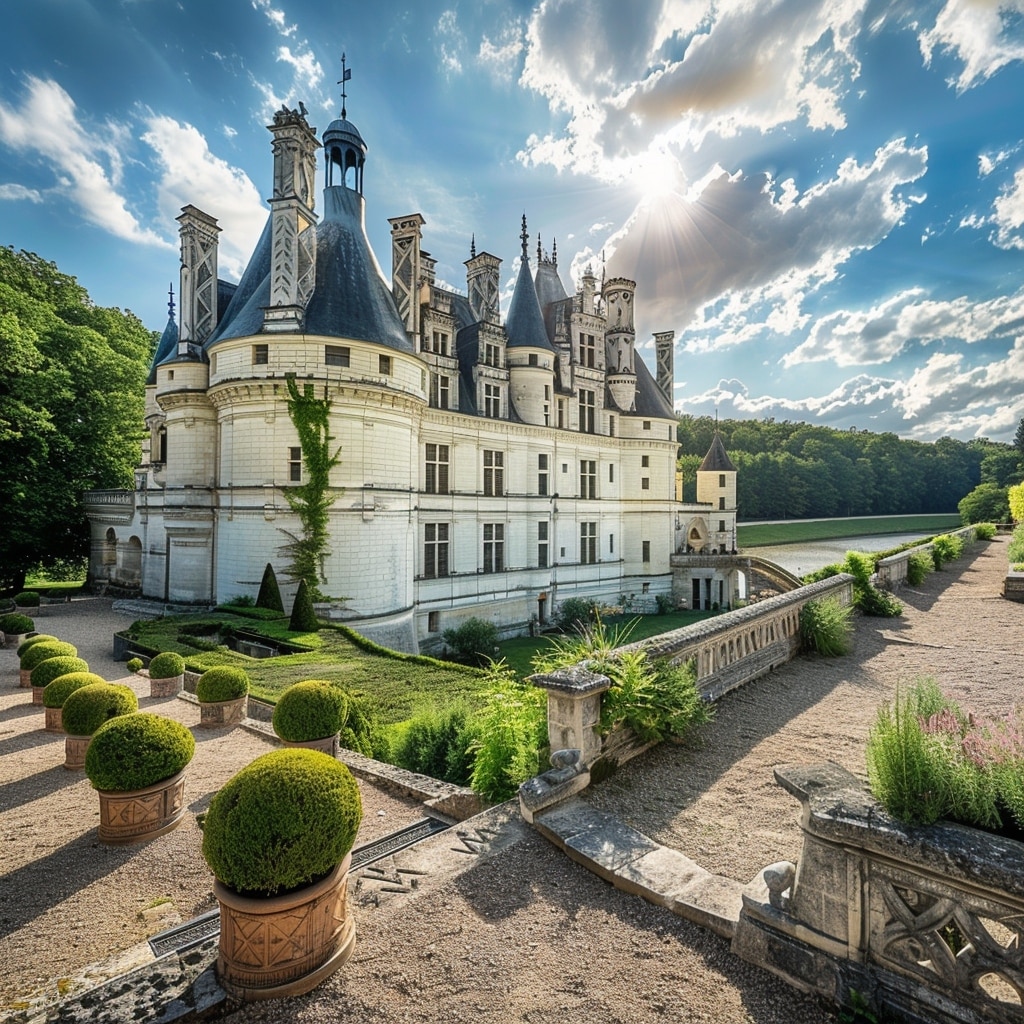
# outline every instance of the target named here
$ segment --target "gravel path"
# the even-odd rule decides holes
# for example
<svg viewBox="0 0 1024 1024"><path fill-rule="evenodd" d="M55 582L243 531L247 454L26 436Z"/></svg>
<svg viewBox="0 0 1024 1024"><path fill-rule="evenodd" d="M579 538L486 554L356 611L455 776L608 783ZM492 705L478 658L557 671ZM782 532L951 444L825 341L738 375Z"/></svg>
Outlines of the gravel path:
<svg viewBox="0 0 1024 1024"><path fill-rule="evenodd" d="M342 972L303 999L250 1005L230 1016L231 1023L435 1021L611 1022L684 1021L822 1024L836 1020L827 1009L732 956L725 941L597 879L535 835L442 887L381 902L356 900L357 948ZM1018 652L1024 639L1024 607L998 597L1006 562L1006 540L975 547L965 558L904 595L905 616L895 620L858 619L855 652L842 659L801 658L719 703L716 718L693 744L661 747L636 760L587 795L590 802L716 872L747 882L763 865L799 854L798 805L773 782L772 765L833 759L863 776L863 743L879 702L922 673L932 674L965 705L997 711L1016 701L1019 691ZM160 929L138 915L153 900L168 896L185 918L210 906L210 876L199 855L199 836L192 821L140 850L104 848L95 840L96 800L87 783L62 769L62 742L41 731L41 710L28 711L26 691L11 690L15 656L0 650L0 840L4 853L0 908L0 1012L14 998ZM113 680L123 675L123 666L102 660L119 621L105 605L82 601L38 624L79 644L93 669ZM193 809L201 809L223 779L267 747L259 738L236 731L201 739L188 795ZM387 833L419 813L364 786L365 828ZM178 700L158 703L192 725L196 710ZM76 617L84 635L94 634L95 655L72 634Z"/></svg>

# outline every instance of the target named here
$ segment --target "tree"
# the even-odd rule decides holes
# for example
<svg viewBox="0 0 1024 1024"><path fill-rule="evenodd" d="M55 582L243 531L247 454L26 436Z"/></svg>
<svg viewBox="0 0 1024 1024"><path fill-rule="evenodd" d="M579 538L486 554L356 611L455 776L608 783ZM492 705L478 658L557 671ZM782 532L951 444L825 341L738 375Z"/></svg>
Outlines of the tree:
<svg viewBox="0 0 1024 1024"><path fill-rule="evenodd" d="M66 559L80 559L89 553L89 534L82 495L87 490L131 487L140 452L145 380L156 337L131 312L95 307L78 282L35 254L0 246L0 489L4 505L4 528L0 533L0 588L22 588L26 571Z"/></svg>
<svg viewBox="0 0 1024 1024"><path fill-rule="evenodd" d="M1024 417L1019 422L1015 435L1013 444L1022 460L1024 457Z"/></svg>
<svg viewBox="0 0 1024 1024"><path fill-rule="evenodd" d="M979 484L957 504L963 524L986 523L1001 523L1008 520L1010 510L1006 488L990 482Z"/></svg>

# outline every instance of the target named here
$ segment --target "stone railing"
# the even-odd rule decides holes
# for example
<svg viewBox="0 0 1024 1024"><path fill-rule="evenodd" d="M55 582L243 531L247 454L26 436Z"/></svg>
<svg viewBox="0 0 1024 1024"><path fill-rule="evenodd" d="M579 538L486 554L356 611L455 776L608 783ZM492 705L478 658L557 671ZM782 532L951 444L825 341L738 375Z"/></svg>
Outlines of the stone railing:
<svg viewBox="0 0 1024 1024"><path fill-rule="evenodd" d="M889 816L850 773L834 764L776 769L776 780L800 801L803 846L798 865L779 863L763 870L759 884L747 887L732 944L732 951L800 988L848 1007L853 992L882 1020L895 1013L899 1019L943 1024L1021 1021L1024 995L1024 843L944 821L924 828L905 826Z"/></svg>
<svg viewBox="0 0 1024 1024"><path fill-rule="evenodd" d="M924 551L930 555L933 547L933 542L928 542L879 560L876 567L877 579L879 585L891 591L896 590L906 582L910 555ZM971 525L953 531L949 531L949 535L959 537L965 545L973 543L975 539L975 527Z"/></svg>

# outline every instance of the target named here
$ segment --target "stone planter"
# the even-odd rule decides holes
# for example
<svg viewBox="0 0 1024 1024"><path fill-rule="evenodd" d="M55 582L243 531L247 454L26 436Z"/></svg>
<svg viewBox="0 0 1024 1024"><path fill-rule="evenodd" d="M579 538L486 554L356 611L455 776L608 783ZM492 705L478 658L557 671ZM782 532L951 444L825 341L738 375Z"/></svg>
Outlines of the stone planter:
<svg viewBox="0 0 1024 1024"><path fill-rule="evenodd" d="M883 1020L890 1013L908 1021L947 1024L1021 1021L1024 980L1020 948L1024 913L1024 843L946 821L923 827L906 826L889 816L852 774L834 764L812 766L776 768L776 781L800 800L803 843L799 864L772 864L745 892L732 950L802 989L848 1005L851 991L858 993Z"/></svg>
<svg viewBox="0 0 1024 1024"><path fill-rule="evenodd" d="M211 702L200 702L200 726L211 728L240 725L246 716L247 700L247 695L229 701Z"/></svg>
<svg viewBox="0 0 1024 1024"><path fill-rule="evenodd" d="M64 766L67 770L78 771L84 770L86 753L92 738L91 736L79 736L65 735L65 761Z"/></svg>
<svg viewBox="0 0 1024 1024"><path fill-rule="evenodd" d="M43 706L43 691L46 687L38 687L29 685L31 686L32 696L32 705Z"/></svg>
<svg viewBox="0 0 1024 1024"><path fill-rule="evenodd" d="M289 741L281 739L283 746L288 747L311 749L320 751L333 757L337 757L339 746L339 732L330 736L318 739L303 741Z"/></svg>
<svg viewBox="0 0 1024 1024"><path fill-rule="evenodd" d="M5 647L8 649L15 650L27 639L34 634L31 632L22 634L3 634Z"/></svg>
<svg viewBox="0 0 1024 1024"><path fill-rule="evenodd" d="M167 698L176 696L183 690L184 682L184 673L175 676L160 678L150 678L150 698Z"/></svg>
<svg viewBox="0 0 1024 1024"><path fill-rule="evenodd" d="M184 790L185 770L169 778L137 791L112 791L98 790L100 805L99 838L109 844L123 844L146 841L164 834L178 826L185 812Z"/></svg>
<svg viewBox="0 0 1024 1024"><path fill-rule="evenodd" d="M285 895L267 898L242 897L219 882L214 882L214 892L220 905L220 934L217 973L220 983L231 996L248 1001L296 995L308 992L342 966L352 953L355 940L354 920L347 907L347 881L351 857L350 853L327 877L312 885Z"/></svg>
<svg viewBox="0 0 1024 1024"><path fill-rule="evenodd" d="M49 732L62 733L64 732L62 721L62 707L44 707L45 717L44 729ZM35 694L35 688L33 688L33 697Z"/></svg>

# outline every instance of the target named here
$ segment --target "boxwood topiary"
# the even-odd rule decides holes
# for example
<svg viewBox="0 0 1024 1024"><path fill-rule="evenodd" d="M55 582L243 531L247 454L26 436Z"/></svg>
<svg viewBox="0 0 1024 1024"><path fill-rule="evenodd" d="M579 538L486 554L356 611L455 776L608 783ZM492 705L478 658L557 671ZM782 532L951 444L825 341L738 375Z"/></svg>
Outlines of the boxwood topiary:
<svg viewBox="0 0 1024 1024"><path fill-rule="evenodd" d="M173 776L185 768L194 755L195 741L190 731L179 722L150 713L137 712L112 718L95 731L86 755L85 772L95 788L101 790L128 791L146 788Z"/></svg>
<svg viewBox="0 0 1024 1024"><path fill-rule="evenodd" d="M15 607L21 608L25 607L38 608L40 603L40 596L38 592L32 591L24 591L14 596Z"/></svg>
<svg viewBox="0 0 1024 1024"><path fill-rule="evenodd" d="M275 733L282 739L289 742L302 742L329 737L340 731L347 717L348 703L344 692L337 686L327 681L311 679L299 682L287 688L278 700L273 713L272 723Z"/></svg>
<svg viewBox="0 0 1024 1024"><path fill-rule="evenodd" d="M18 635L30 632L34 629L34 622L29 616L17 612L13 613L7 613L0 615L0 632L10 635Z"/></svg>
<svg viewBox="0 0 1024 1024"><path fill-rule="evenodd" d="M37 643L48 642L60 642L58 637L43 633L38 633L25 639L18 647L16 652L20 662L21 657L29 648Z"/></svg>
<svg viewBox="0 0 1024 1024"><path fill-rule="evenodd" d="M68 656L73 657L77 656L77 648L72 644L60 641L47 641L30 646L20 657L20 669L31 671L39 664L49 658L61 656Z"/></svg>
<svg viewBox="0 0 1024 1024"><path fill-rule="evenodd" d="M249 688L249 677L243 669L232 666L215 666L202 674L197 684L196 695L200 702L211 703L232 700L247 695Z"/></svg>
<svg viewBox="0 0 1024 1024"><path fill-rule="evenodd" d="M87 662L83 659L69 656L61 656L47 659L33 668L30 677L31 686L35 688L44 687L60 676L75 672L88 672L89 667Z"/></svg>
<svg viewBox="0 0 1024 1024"><path fill-rule="evenodd" d="M202 854L219 881L240 894L252 896L270 896L312 883L335 868L352 848L362 815L360 792L354 778L344 765L320 751L289 749L264 754L238 773L213 797L204 824Z"/></svg>
<svg viewBox="0 0 1024 1024"><path fill-rule="evenodd" d="M102 725L111 718L132 713L138 711L138 700L131 688L122 684L113 684L103 681L81 687L69 694L63 705L62 722L65 732L75 736L90 736Z"/></svg>
<svg viewBox="0 0 1024 1024"><path fill-rule="evenodd" d="M185 664L184 660L179 654L172 652L165 652L157 655L150 661L149 670L151 679L166 679L176 677L184 672Z"/></svg>
<svg viewBox="0 0 1024 1024"><path fill-rule="evenodd" d="M43 691L43 706L51 708L63 708L67 697L78 689L91 684L104 683L103 677L84 670L70 672L56 677L47 684Z"/></svg>

